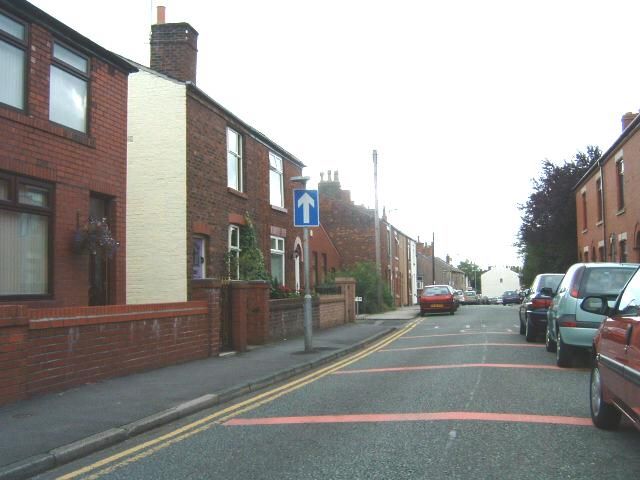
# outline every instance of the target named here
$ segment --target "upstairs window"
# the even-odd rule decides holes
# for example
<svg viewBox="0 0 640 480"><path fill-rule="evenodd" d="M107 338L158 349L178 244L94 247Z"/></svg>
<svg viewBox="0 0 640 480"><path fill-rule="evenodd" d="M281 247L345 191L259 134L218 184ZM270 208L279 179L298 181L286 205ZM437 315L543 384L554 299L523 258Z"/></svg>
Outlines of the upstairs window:
<svg viewBox="0 0 640 480"><path fill-rule="evenodd" d="M243 191L243 177L242 173L243 169L242 160L242 136L230 128L227 128L227 148L228 152L227 156L228 178L228 187L229 187L241 192Z"/></svg>
<svg viewBox="0 0 640 480"><path fill-rule="evenodd" d="M587 230L588 223L587 222L587 205L586 192L583 191L581 195L582 199L582 216L583 230Z"/></svg>
<svg viewBox="0 0 640 480"><path fill-rule="evenodd" d="M0 66L0 103L5 104L18 109L24 109L25 101L25 64L27 41L27 33L26 26L22 23L15 20L0 12Z"/></svg>
<svg viewBox="0 0 640 480"><path fill-rule="evenodd" d="M622 210L625 206L624 195L624 163L622 158L616 162L617 193L618 210Z"/></svg>
<svg viewBox="0 0 640 480"><path fill-rule="evenodd" d="M50 71L50 83L49 116L50 120L83 133L87 132L87 104L89 76L89 59L57 43L54 43L52 64Z"/></svg>
<svg viewBox="0 0 640 480"><path fill-rule="evenodd" d="M598 178L596 182L597 198L597 204L598 222L601 222L603 219L602 195L602 182L601 178Z"/></svg>
<svg viewBox="0 0 640 480"><path fill-rule="evenodd" d="M284 207L283 190L283 163L282 158L270 152L269 154L270 174L270 201L271 205L279 207Z"/></svg>

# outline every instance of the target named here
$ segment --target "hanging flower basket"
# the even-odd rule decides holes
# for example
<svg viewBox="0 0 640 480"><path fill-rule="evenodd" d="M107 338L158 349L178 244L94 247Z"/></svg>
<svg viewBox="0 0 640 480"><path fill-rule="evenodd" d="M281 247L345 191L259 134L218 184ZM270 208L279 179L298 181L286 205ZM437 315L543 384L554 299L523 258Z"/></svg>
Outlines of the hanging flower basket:
<svg viewBox="0 0 640 480"><path fill-rule="evenodd" d="M106 217L101 219L90 217L86 224L77 228L73 238L73 249L76 254L88 253L95 255L100 251L106 254L110 258L114 256L117 251L120 243L114 239L107 223Z"/></svg>

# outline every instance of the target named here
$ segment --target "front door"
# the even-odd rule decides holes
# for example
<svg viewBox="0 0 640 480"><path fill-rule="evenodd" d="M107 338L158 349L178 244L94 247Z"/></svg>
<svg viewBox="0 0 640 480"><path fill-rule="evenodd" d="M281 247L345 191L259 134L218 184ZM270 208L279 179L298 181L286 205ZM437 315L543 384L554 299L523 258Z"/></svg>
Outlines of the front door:
<svg viewBox="0 0 640 480"><path fill-rule="evenodd" d="M94 252L89 254L89 306L106 305L110 303L109 280L109 261L107 256L103 250L99 248ZM93 219L107 219L107 223L110 225L108 214L109 201L106 197L90 196L90 209L89 216Z"/></svg>

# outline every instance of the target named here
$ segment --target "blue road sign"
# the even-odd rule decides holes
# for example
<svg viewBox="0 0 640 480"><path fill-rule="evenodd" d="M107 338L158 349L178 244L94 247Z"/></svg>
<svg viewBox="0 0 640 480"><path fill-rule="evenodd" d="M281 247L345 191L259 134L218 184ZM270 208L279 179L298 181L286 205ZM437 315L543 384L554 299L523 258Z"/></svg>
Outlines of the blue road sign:
<svg viewBox="0 0 640 480"><path fill-rule="evenodd" d="M320 225L319 220L319 206L318 191L314 190L294 189L294 226L299 227L315 227Z"/></svg>

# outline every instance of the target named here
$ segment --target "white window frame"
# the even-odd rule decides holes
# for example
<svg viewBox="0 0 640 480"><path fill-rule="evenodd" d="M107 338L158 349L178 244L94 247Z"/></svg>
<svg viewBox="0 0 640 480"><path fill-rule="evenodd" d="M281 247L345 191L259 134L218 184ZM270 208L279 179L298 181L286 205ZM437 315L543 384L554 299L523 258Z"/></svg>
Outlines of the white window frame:
<svg viewBox="0 0 640 480"><path fill-rule="evenodd" d="M0 16L7 20L9 27L13 26L17 27L11 31L5 28L0 28L0 43L9 48L22 52L22 62L21 69L16 69L15 73L17 77L15 85L19 94L12 102L10 98L4 98L10 102L0 100L0 104L7 105L20 110L25 110L26 86L27 43L28 30L26 24L19 20L0 11ZM6 95L5 91L2 95Z"/></svg>
<svg viewBox="0 0 640 480"><path fill-rule="evenodd" d="M239 226L235 225L229 225L228 234L228 252L230 256L235 256L237 260L239 260L239 256L241 251L240 244L240 230ZM232 272L230 271L228 272L231 279L239 280L239 262L240 261L236 261L236 268L235 275L231 276ZM232 244L233 234L234 230L236 233L237 243L236 245ZM231 269L231 263L229 267Z"/></svg>
<svg viewBox="0 0 640 480"><path fill-rule="evenodd" d="M278 254L281 258L282 279L280 279L280 284L284 286L286 284L285 277L286 279L285 262L285 240L283 237L273 236L273 234L270 238L271 251L270 249L271 257L271 263L273 263L273 256Z"/></svg>
<svg viewBox="0 0 640 480"><path fill-rule="evenodd" d="M242 140L242 135L231 128L227 127L227 186L243 193L243 163ZM235 145L231 145L231 135L234 135L236 140ZM232 180L235 175L235 178L232 182Z"/></svg>
<svg viewBox="0 0 640 480"><path fill-rule="evenodd" d="M194 235L192 240L194 245L192 246L193 250L192 260L193 264L192 269L192 279L202 279L206 278L207 264L207 251L206 247L207 243L205 235ZM201 264L198 268L199 275L196 275L196 262L198 261L196 253L196 243L201 243L201 247L202 245L200 260L201 258Z"/></svg>
<svg viewBox="0 0 640 480"><path fill-rule="evenodd" d="M283 170L283 158L272 152L269 152L269 166L270 170L269 174L270 198L271 205L284 208ZM277 175L277 181L275 179Z"/></svg>

